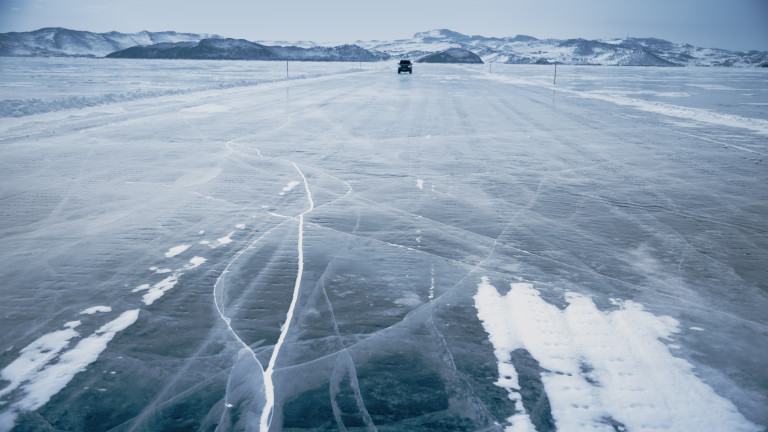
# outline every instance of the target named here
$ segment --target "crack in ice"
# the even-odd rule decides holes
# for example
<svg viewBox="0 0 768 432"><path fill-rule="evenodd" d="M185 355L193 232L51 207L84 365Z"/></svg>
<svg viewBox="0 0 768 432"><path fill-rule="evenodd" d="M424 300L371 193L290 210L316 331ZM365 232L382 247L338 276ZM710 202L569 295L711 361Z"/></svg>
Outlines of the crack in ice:
<svg viewBox="0 0 768 432"><path fill-rule="evenodd" d="M314 210L314 203L308 183L304 174L295 162L291 162L302 178L309 203L309 208L300 214L298 223L299 227L298 234L298 266L297 275L295 281L292 300L284 323L281 327L281 333L275 346L267 368L264 373L264 383L266 402L261 417L260 430L264 432L268 431L271 422L274 405L274 385L272 378L277 357L290 327L298 297L303 274L304 262L303 240L304 222L304 215Z"/></svg>

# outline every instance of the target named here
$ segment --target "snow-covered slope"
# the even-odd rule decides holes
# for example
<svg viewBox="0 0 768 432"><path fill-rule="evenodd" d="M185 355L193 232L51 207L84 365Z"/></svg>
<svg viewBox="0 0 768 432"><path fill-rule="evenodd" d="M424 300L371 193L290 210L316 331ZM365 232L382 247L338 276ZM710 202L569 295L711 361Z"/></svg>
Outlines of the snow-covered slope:
<svg viewBox="0 0 768 432"><path fill-rule="evenodd" d="M606 41L578 39L561 40L555 39L538 39L530 36L520 35L513 37L498 38L479 36L469 36L446 29L440 29L415 34L412 38L393 41L358 41L357 44L365 48L385 52L397 57L421 58L429 54L444 51L451 48L462 48L478 54L485 62L495 62L521 64L551 63L597 65L678 66L768 66L768 52L751 51L746 53L718 49L700 48L687 44L678 44L659 39L649 38L629 38Z"/></svg>
<svg viewBox="0 0 768 432"><path fill-rule="evenodd" d="M192 41L198 41L205 38L216 38L220 36L207 34L178 33L173 31L161 32L143 32L128 34L116 32L102 33L97 33L59 28L45 28L30 32L14 32L0 34L0 56L88 56L103 57L110 53L135 46L143 46L161 43L172 43Z"/></svg>

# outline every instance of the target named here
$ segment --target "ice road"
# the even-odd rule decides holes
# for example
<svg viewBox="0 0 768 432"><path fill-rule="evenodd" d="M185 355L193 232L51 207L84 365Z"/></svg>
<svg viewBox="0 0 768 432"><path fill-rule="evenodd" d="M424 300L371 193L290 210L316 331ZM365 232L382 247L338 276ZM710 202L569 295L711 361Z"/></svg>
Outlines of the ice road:
<svg viewBox="0 0 768 432"><path fill-rule="evenodd" d="M555 86L551 67L416 65L413 75L398 76L393 64L296 66L288 80L282 63L3 59L0 98L0 430L121 431L201 430L292 431L765 431L768 422L768 76L765 70L560 67Z"/></svg>

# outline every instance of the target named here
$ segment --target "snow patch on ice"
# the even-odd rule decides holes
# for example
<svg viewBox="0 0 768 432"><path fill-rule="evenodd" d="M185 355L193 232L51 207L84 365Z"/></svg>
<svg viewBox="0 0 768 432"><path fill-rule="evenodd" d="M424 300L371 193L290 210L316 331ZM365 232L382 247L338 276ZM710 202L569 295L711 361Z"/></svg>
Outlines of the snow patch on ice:
<svg viewBox="0 0 768 432"><path fill-rule="evenodd" d="M49 362L54 358L68 345L70 340L80 334L72 328L68 328L46 334L40 337L21 350L20 357L13 361L0 372L0 376L4 380L9 381L8 385L0 391L0 397L10 393L17 388L24 382L28 382Z"/></svg>
<svg viewBox="0 0 768 432"><path fill-rule="evenodd" d="M174 274L169 276L156 284L149 289L147 293L143 297L143 302L148 306L154 303L158 299L164 295L167 291L171 289L176 285L181 274Z"/></svg>
<svg viewBox="0 0 768 432"><path fill-rule="evenodd" d="M102 313L111 312L112 308L108 306L95 306L84 310L80 312L81 315L85 314L90 315L97 313Z"/></svg>
<svg viewBox="0 0 768 432"><path fill-rule="evenodd" d="M20 387L24 396L0 415L0 430L11 430L20 411L34 411L46 404L49 400L69 383L76 374L82 371L97 359L117 333L126 329L138 319L139 309L124 312L117 318L101 327L90 336L80 341L76 346L60 355L58 355L78 333L71 328L50 333L39 338L21 351L21 356L0 372L3 379L7 380L11 383L0 391L0 397ZM56 357L58 362L50 364Z"/></svg>
<svg viewBox="0 0 768 432"><path fill-rule="evenodd" d="M165 253L165 257L171 258L180 254L187 250L187 249L192 246L188 244L185 244L177 246L171 248Z"/></svg>
<svg viewBox="0 0 768 432"><path fill-rule="evenodd" d="M402 297L394 301L394 303L400 306L409 307L414 307L419 305L422 303L418 295L412 292L408 292Z"/></svg>
<svg viewBox="0 0 768 432"><path fill-rule="evenodd" d="M528 414L523 407L521 391L517 372L511 361L511 352L521 344L514 340L514 334L507 331L504 321L507 313L502 303L493 303L498 296L495 288L491 285L488 278L484 276L481 280L475 299L478 316L489 335L489 339L494 347L494 352L498 362L499 379L494 383L507 391L509 399L514 402L517 412L506 419L512 426L506 427L505 432L536 431Z"/></svg>
<svg viewBox="0 0 768 432"><path fill-rule="evenodd" d="M488 334L498 360L500 379L496 384L508 390L510 399L517 401L521 398L510 355L515 349L525 349L539 362L543 371L541 376L558 430L596 430L609 432L615 429L604 420L613 419L632 431L724 430L733 431L756 431L761 430L742 416L731 401L719 396L693 373L693 367L687 361L673 356L661 339L667 339L678 330L678 322L670 317L656 316L648 312L638 303L616 300L620 309L610 312L600 312L589 297L573 293L565 295L569 306L561 310L543 300L531 283L512 283L510 292L502 296L484 276L474 297L479 318ZM592 367L587 374L583 369L584 363Z"/></svg>
<svg viewBox="0 0 768 432"><path fill-rule="evenodd" d="M150 288L150 285L148 284L142 284L133 289L131 292L136 292L146 290Z"/></svg>
<svg viewBox="0 0 768 432"><path fill-rule="evenodd" d="M167 268L161 269L155 266L151 267L150 266L149 270L154 272L157 274L162 274L169 273L173 270Z"/></svg>
<svg viewBox="0 0 768 432"><path fill-rule="evenodd" d="M228 244L232 242L231 236L236 232L232 231L227 236L217 239L217 242L221 245L223 245Z"/></svg>
<svg viewBox="0 0 768 432"><path fill-rule="evenodd" d="M293 190L294 188L300 184L300 182L298 181L291 181L285 186L279 194L280 195L284 195L289 192Z"/></svg>
<svg viewBox="0 0 768 432"><path fill-rule="evenodd" d="M139 309L124 312L117 318L101 327L92 335L82 340L72 349L63 353L56 364L51 365L32 377L25 387L26 393L25 397L13 405L19 408L29 410L36 410L46 403L50 398L57 393L73 378L75 374L83 370L90 364L95 361L118 332L122 331L138 320Z"/></svg>
<svg viewBox="0 0 768 432"><path fill-rule="evenodd" d="M183 269L190 270L198 267L207 261L205 258L197 256L196 256L191 259L190 258L189 264L187 264Z"/></svg>

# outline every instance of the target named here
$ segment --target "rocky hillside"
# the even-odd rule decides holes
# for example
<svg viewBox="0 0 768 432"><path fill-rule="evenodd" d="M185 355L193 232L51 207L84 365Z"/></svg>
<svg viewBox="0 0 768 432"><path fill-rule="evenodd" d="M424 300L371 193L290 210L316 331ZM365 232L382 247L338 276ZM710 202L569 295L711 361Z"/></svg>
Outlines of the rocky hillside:
<svg viewBox="0 0 768 432"><path fill-rule="evenodd" d="M342 45L334 47L315 47L305 48L293 46L269 46L247 41L242 39L204 39L198 42L163 43L147 46L136 46L109 54L108 58L186 59L237 60L284 60L307 61L377 61L387 59L389 55L378 52L372 52L355 45Z"/></svg>
<svg viewBox="0 0 768 432"><path fill-rule="evenodd" d="M422 63L455 63L474 64L483 63L482 59L473 52L460 48L451 48L441 52L428 55L416 61Z"/></svg>

